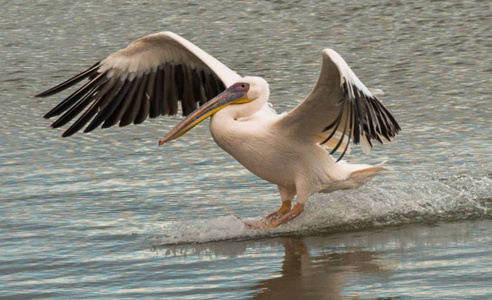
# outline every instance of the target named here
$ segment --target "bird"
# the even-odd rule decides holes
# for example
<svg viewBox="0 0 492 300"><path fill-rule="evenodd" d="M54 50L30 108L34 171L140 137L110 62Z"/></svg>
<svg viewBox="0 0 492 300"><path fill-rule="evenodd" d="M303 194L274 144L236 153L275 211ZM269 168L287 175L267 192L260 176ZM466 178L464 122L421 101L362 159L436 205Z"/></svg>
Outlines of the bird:
<svg viewBox="0 0 492 300"><path fill-rule="evenodd" d="M184 118L162 138L158 142L159 146L178 138L206 119L210 118L209 127L212 138L220 147L252 173L278 187L281 202L280 209L258 220L243 222L248 228L257 229L273 228L290 222L303 212L308 199L315 193L328 193L338 190L358 188L385 169L384 165L353 164L341 160L353 145L360 145L364 153L368 153L374 142L382 143L391 142L401 130L395 118L377 97L385 93L380 90L368 88L362 83L345 61L336 51L326 48L321 51L322 61L318 80L309 94L290 111L278 115L268 100L270 95L269 85L264 78L256 76L241 76L218 60L191 42L179 35L168 31L148 35L134 41L124 48L99 61L81 73L37 95L43 97L51 96L84 81L85 83L43 116L47 119L59 116L50 126L57 129L71 122L61 137L69 137L84 128L83 133L91 132L99 127L107 128L117 124L121 127L131 124L139 124L148 118L177 114L180 110Z"/></svg>

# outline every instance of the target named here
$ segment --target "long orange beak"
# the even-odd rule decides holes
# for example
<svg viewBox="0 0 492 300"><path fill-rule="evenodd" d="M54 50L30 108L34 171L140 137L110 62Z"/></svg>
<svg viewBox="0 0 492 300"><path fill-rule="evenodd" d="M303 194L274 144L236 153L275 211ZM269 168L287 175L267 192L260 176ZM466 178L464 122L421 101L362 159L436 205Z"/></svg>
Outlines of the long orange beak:
<svg viewBox="0 0 492 300"><path fill-rule="evenodd" d="M217 96L194 111L167 133L164 137L159 140L159 146L172 140L179 138L195 126L219 110L230 104L237 103L246 103L250 101L246 96L249 87L249 83L236 83Z"/></svg>

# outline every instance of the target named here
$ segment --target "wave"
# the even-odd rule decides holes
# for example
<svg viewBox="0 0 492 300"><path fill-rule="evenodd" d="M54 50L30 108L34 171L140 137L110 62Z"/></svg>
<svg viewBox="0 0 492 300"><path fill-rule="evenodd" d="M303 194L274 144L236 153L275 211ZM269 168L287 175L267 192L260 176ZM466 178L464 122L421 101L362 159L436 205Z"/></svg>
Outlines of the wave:
<svg viewBox="0 0 492 300"><path fill-rule="evenodd" d="M156 247L168 245L204 243L213 241L254 239L280 236L313 235L362 230L414 223L431 223L444 220L448 221L482 219L492 218L492 179L487 176L477 178L465 175L448 176L411 174L395 180L384 178L374 180L374 184L368 185L357 190L339 191L329 194L318 194L311 197L303 214L293 221L278 228L259 230L248 229L239 218L232 215L203 220L192 220L174 222L164 228L150 242Z"/></svg>

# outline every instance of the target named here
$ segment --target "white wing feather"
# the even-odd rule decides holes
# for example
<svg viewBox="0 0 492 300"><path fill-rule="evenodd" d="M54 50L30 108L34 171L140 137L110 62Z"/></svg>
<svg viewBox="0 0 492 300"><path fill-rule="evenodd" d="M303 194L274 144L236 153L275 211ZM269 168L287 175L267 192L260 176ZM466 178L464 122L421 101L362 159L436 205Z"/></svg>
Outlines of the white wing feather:
<svg viewBox="0 0 492 300"><path fill-rule="evenodd" d="M172 32L167 31L153 34L144 37L133 42L126 48L112 54L101 62L100 72L110 71L109 76L122 76L122 74L131 74L136 75L149 72L165 62L178 63L186 63L192 68L203 68L208 67L222 80L227 87L238 81L241 77L208 53L182 37Z"/></svg>

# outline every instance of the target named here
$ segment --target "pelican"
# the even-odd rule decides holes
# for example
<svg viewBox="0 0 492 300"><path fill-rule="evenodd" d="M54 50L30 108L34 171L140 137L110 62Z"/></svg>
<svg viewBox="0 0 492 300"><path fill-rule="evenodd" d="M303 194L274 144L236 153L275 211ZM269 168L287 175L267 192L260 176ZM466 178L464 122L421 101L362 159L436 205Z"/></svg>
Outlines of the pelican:
<svg viewBox="0 0 492 300"><path fill-rule="evenodd" d="M71 87L83 80L88 79L82 86L48 112L44 118L59 116L50 127L58 128L75 119L61 137L68 137L85 127L84 132L90 132L99 127L107 128L119 123L119 127L131 124L140 124L147 118L153 118L163 115L177 115L180 106L184 119L159 140L159 146L180 137L204 120L210 117L209 129L215 142L252 173L265 180L277 185L282 203L278 210L257 221L244 222L250 228L272 228L291 221L302 213L309 197L315 193L328 193L336 190L358 188L384 169L383 165L350 164L340 160L349 150L349 143L359 144L366 154L376 141L380 143L391 141L401 129L398 123L376 96L381 90L367 88L358 78L339 54L330 48L322 50L322 65L318 81L308 96L288 113L277 114L268 102L270 93L268 82L260 77L248 76L242 77L219 61L186 39L171 32L162 32L149 35L134 41L128 47L113 53L81 73L52 88L40 93L36 97L47 97Z"/></svg>

